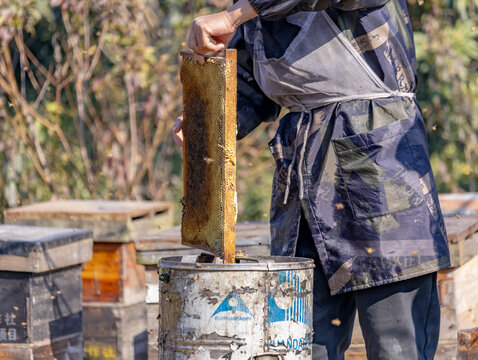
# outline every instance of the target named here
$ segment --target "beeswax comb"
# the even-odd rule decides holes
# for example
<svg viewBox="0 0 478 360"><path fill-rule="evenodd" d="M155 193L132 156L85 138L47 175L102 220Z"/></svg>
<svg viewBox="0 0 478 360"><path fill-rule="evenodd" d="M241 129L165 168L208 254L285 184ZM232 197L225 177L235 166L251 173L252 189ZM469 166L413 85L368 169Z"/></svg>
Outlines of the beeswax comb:
<svg viewBox="0 0 478 360"><path fill-rule="evenodd" d="M183 61L180 70L180 77L183 88L184 119L183 123L184 145L183 149L184 187L183 209L181 227L181 235L183 244L210 251L223 258L225 263L233 263L235 259L235 229L237 208L236 197L236 100L237 94L236 51L227 49L224 56L205 57L205 64L199 64L191 52L182 52Z"/></svg>

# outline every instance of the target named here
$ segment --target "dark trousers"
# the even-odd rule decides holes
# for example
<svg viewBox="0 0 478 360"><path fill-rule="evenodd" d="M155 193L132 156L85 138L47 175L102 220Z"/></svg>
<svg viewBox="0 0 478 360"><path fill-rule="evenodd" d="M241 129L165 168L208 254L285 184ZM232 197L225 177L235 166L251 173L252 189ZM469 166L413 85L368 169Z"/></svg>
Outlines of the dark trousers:
<svg viewBox="0 0 478 360"><path fill-rule="evenodd" d="M329 288L308 226L305 220L301 220L296 256L314 259L316 267L314 271L314 313L313 360L344 360L344 353L350 344L355 316L357 311L365 342L368 360L396 360L424 360L433 359L438 343L440 319L440 309L436 284L436 273L362 290L331 296Z"/></svg>

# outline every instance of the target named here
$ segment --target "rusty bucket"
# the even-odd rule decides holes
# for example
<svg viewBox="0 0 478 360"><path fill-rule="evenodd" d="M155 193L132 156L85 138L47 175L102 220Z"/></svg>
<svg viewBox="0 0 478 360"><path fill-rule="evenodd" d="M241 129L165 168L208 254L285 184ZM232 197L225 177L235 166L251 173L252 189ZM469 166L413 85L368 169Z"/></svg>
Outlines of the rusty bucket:
<svg viewBox="0 0 478 360"><path fill-rule="evenodd" d="M159 336L160 360L205 359L229 359L233 360L246 359L312 359L312 317L313 261L305 258L277 257L266 257L244 258L233 264L224 264L220 258L207 255L198 256L179 256L162 258L158 263L160 280L159 295Z"/></svg>

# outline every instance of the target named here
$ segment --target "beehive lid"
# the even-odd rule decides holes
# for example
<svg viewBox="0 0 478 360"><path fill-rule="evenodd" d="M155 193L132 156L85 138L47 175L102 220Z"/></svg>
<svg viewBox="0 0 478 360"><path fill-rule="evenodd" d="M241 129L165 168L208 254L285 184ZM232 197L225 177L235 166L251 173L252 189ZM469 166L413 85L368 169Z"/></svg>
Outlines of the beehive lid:
<svg viewBox="0 0 478 360"><path fill-rule="evenodd" d="M457 213L460 215L471 215L478 214L478 193L472 193L445 193L439 194L439 200L440 206L442 210L445 215L452 215Z"/></svg>
<svg viewBox="0 0 478 360"><path fill-rule="evenodd" d="M0 225L0 271L5 271L28 272L37 273L49 271L85 262L91 259L92 255L92 235L91 231L71 229L60 229L54 228L8 225Z"/></svg>
<svg viewBox="0 0 478 360"><path fill-rule="evenodd" d="M240 247L247 246L261 245L268 246L270 245L270 225L266 222L242 222L236 224L236 233L235 238L236 246L239 250ZM181 244L181 230L179 226L168 229L161 230L153 234L138 238L135 245L137 251L164 250L175 247Z"/></svg>
<svg viewBox="0 0 478 360"><path fill-rule="evenodd" d="M474 257L478 255L478 215L476 216L453 216L445 217L445 224L447 232L450 252L451 263L451 267L457 267L462 265Z"/></svg>
<svg viewBox="0 0 478 360"><path fill-rule="evenodd" d="M236 214L237 210L235 189L236 175L235 167L236 147L236 50L227 50L224 57L207 57L204 64L198 64L192 53L182 52L183 60L180 71L180 75L183 88L184 121L182 126L184 135L184 186L183 213L181 225L182 243L212 252L224 258L226 263L234 262L235 251L234 240Z"/></svg>
<svg viewBox="0 0 478 360"><path fill-rule="evenodd" d="M181 245L181 230L179 226L173 228L162 230L150 235L138 238L135 244L138 263L148 265L156 265L158 257L162 257L172 255L186 255L199 254L201 251L187 246ZM270 224L267 222L241 222L236 225L235 243L238 251L244 251L245 256L269 255L270 251Z"/></svg>
<svg viewBox="0 0 478 360"><path fill-rule="evenodd" d="M19 225L55 227L56 228L78 228L92 230L94 241L109 242L127 242L135 240L138 236L156 232L159 228L172 226L172 204L168 202L132 201L80 200L61 200L44 202L8 209L5 213L5 223Z"/></svg>
<svg viewBox="0 0 478 360"><path fill-rule="evenodd" d="M5 213L5 218L11 221L22 219L46 219L83 220L112 221L125 222L131 219L140 218L150 215L158 214L172 209L172 204L168 202L128 201L92 200L58 200L38 203L9 209Z"/></svg>
<svg viewBox="0 0 478 360"><path fill-rule="evenodd" d="M458 217L454 216L444 217L448 238L449 243L458 243L464 240L472 235L478 231L478 216L460 216Z"/></svg>

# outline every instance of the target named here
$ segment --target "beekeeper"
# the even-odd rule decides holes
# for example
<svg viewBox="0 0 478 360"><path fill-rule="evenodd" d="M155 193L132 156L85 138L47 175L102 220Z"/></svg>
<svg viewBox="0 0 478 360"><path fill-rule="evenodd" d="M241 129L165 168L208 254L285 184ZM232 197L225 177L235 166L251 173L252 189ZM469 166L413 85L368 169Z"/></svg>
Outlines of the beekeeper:
<svg viewBox="0 0 478 360"><path fill-rule="evenodd" d="M188 43L200 62L204 61L201 55L222 50L227 45L238 49L238 138L244 137L262 122L276 119L282 106L290 111L280 121L277 133L269 144L277 165L272 190L271 215L272 255L309 257L315 259L313 359L342 359L351 339L355 313L359 318L369 359L432 359L438 344L440 313L436 283L436 271L450 266L446 234L428 154L425 124L415 94L417 86L416 63L413 35L405 0L240 0L225 11L196 18L192 26ZM180 118L174 127L179 142L180 136Z"/></svg>

